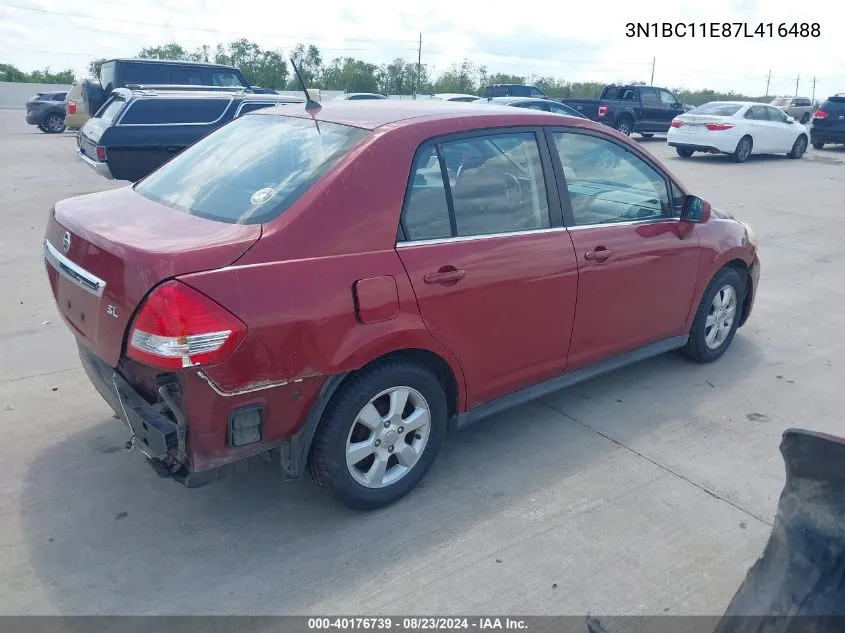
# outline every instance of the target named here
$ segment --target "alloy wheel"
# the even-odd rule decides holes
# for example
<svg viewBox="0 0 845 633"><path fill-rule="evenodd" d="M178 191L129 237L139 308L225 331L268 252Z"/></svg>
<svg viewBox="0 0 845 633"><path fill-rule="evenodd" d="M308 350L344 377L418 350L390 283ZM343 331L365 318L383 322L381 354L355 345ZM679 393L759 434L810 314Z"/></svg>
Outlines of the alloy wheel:
<svg viewBox="0 0 845 633"><path fill-rule="evenodd" d="M411 387L397 386L380 392L363 407L356 417L346 441L346 460L349 473L358 484L368 488L382 488L392 485L407 475L419 460L427 445L431 430L431 413L428 403L421 393Z"/></svg>
<svg viewBox="0 0 845 633"><path fill-rule="evenodd" d="M728 284L722 287L713 298L705 323L705 342L709 349L718 349L723 344L730 334L736 316L737 300L737 294L735 289L732 285Z"/></svg>

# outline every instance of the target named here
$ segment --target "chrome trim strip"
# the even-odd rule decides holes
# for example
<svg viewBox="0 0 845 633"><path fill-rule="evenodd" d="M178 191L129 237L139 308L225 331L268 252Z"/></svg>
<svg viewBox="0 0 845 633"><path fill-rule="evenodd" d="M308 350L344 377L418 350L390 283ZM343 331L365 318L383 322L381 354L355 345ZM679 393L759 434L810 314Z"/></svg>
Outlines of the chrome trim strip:
<svg viewBox="0 0 845 633"><path fill-rule="evenodd" d="M94 160L85 154L84 154L80 148L77 152L77 156L96 172L100 175L108 179L113 180L113 176L107 163Z"/></svg>
<svg viewBox="0 0 845 633"><path fill-rule="evenodd" d="M396 247L401 248L449 243L491 239L495 239L507 237L540 234L554 232L564 232L570 229L566 227L552 227L548 228L520 231L506 232L490 234L451 237L422 240L397 242Z"/></svg>
<svg viewBox="0 0 845 633"><path fill-rule="evenodd" d="M244 387L233 390L226 390L217 385L209 376L199 369L196 374L206 382L217 395L224 397L231 397L283 386L290 384L294 384L303 382L304 378L297 378L289 380L273 381L263 383Z"/></svg>
<svg viewBox="0 0 845 633"><path fill-rule="evenodd" d="M53 247L48 240L44 240L44 259L48 263L60 274L79 287L96 296L101 298L106 286L106 282L87 271L70 260Z"/></svg>
<svg viewBox="0 0 845 633"><path fill-rule="evenodd" d="M680 218L674 217L670 218L662 217L661 218L647 219L616 222L608 222L593 224L580 225L569 227L569 230L580 230L596 228L620 226L642 225L649 224L655 224L673 222L678 222Z"/></svg>

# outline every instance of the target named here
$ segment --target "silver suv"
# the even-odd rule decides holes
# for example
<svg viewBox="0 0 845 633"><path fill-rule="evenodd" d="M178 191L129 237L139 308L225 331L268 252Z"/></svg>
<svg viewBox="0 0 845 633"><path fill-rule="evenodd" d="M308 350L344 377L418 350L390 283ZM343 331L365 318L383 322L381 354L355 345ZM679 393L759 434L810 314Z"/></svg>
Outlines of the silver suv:
<svg viewBox="0 0 845 633"><path fill-rule="evenodd" d="M805 125L811 118L813 111L811 99L802 97L780 97L772 100L770 104L781 109L796 120Z"/></svg>

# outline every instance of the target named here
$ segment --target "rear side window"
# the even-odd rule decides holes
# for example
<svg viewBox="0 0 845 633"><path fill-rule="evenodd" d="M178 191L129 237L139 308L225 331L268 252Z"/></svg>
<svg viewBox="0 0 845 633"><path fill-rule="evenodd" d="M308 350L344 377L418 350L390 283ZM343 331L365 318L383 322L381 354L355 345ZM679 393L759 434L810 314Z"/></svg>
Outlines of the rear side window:
<svg viewBox="0 0 845 633"><path fill-rule="evenodd" d="M182 99L139 99L132 103L128 110L121 120L121 125L166 124L207 124L216 121L221 117L232 100L226 98L186 98Z"/></svg>
<svg viewBox="0 0 845 633"><path fill-rule="evenodd" d="M108 62L101 65L100 76L100 81L103 88L107 92L116 87L115 68L115 62Z"/></svg>
<svg viewBox="0 0 845 633"><path fill-rule="evenodd" d="M132 84L143 85L164 85L170 83L170 65L164 67L161 65L146 63L140 64L125 64L121 69L121 82L124 87Z"/></svg>
<svg viewBox="0 0 845 633"><path fill-rule="evenodd" d="M138 194L182 212L227 223L260 224L274 219L283 213L368 134L366 130L320 121L318 127L313 120L276 116L249 116L239 118L206 136L134 186Z"/></svg>
<svg viewBox="0 0 845 633"><path fill-rule="evenodd" d="M196 68L172 68L170 75L170 83L174 85L202 85L202 74L200 70Z"/></svg>
<svg viewBox="0 0 845 633"><path fill-rule="evenodd" d="M545 185L538 146L533 132L488 135L443 143L441 149L443 160L439 161L434 147L419 153L416 161L403 219L405 234L410 241L448 237L468 237L549 228L550 222ZM443 176L444 170L448 179L448 186Z"/></svg>
<svg viewBox="0 0 845 633"><path fill-rule="evenodd" d="M97 113L96 117L101 119L111 124L126 104L125 100L115 98L111 100Z"/></svg>

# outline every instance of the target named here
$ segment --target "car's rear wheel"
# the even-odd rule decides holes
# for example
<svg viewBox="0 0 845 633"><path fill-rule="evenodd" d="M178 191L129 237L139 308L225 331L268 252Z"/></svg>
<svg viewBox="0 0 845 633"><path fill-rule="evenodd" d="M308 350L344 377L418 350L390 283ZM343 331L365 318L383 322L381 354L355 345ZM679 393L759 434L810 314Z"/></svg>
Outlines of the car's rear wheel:
<svg viewBox="0 0 845 633"><path fill-rule="evenodd" d="M808 122L810 118L810 114L806 112L802 115L800 121L802 124L806 124Z"/></svg>
<svg viewBox="0 0 845 633"><path fill-rule="evenodd" d="M726 351L733 339L741 318L746 292L746 279L734 268L723 268L710 282L703 295L690 331L688 342L682 350L683 355L691 360L702 363L714 361Z"/></svg>
<svg viewBox="0 0 845 633"><path fill-rule="evenodd" d="M397 501L411 491L422 479L433 462L446 431L447 421L447 405L444 389L435 375L420 363L399 358L379 362L349 378L332 400L316 432L309 458L309 472L322 490L350 508L361 510L374 510Z"/></svg>
<svg viewBox="0 0 845 633"><path fill-rule="evenodd" d="M825 144L826 143L818 141L814 141L813 140L812 145L814 149L820 150L824 148Z"/></svg>
<svg viewBox="0 0 845 633"><path fill-rule="evenodd" d="M630 136L633 130L633 124L629 117L621 117L616 123L616 129L623 134L627 136Z"/></svg>
<svg viewBox="0 0 845 633"><path fill-rule="evenodd" d="M679 156L683 158L690 158L694 154L694 150L691 149L678 147L676 151Z"/></svg>
<svg viewBox="0 0 845 633"><path fill-rule="evenodd" d="M42 130L47 133L61 133L65 131L64 117L57 114L49 114L44 120Z"/></svg>
<svg viewBox="0 0 845 633"><path fill-rule="evenodd" d="M654 137L654 134L652 133L642 133L641 136L646 139L650 139Z"/></svg>
<svg viewBox="0 0 845 633"><path fill-rule="evenodd" d="M753 141L751 137L746 135L740 139L735 150L731 155L732 161L739 163L745 162L751 155L753 147Z"/></svg>
<svg viewBox="0 0 845 633"><path fill-rule="evenodd" d="M795 141L791 150L787 155L788 158L793 159L797 159L801 158L804 154L807 148L807 139L805 135L801 134Z"/></svg>

